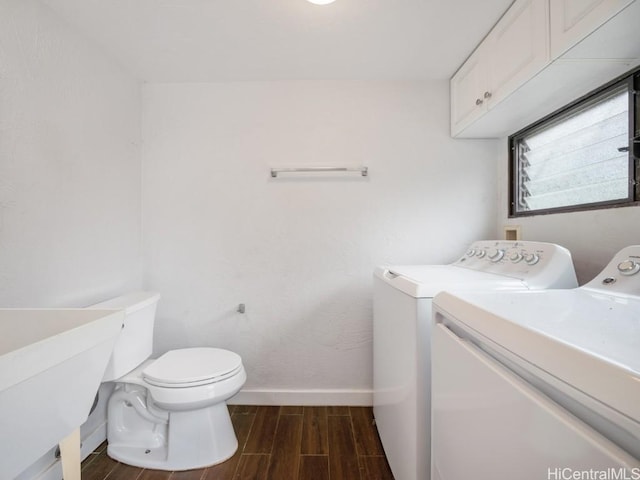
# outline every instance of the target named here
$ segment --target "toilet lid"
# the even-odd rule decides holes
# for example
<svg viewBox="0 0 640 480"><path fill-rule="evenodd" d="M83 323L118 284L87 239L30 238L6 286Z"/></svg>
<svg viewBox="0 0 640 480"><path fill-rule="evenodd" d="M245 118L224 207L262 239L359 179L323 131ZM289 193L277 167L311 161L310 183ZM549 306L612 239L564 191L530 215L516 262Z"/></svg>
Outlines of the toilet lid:
<svg viewBox="0 0 640 480"><path fill-rule="evenodd" d="M242 366L242 361L240 356L233 352L222 349L212 348L186 348L167 352L149 365L142 373L145 380L152 384L163 386L183 386L187 384L204 384L222 380L236 373Z"/></svg>

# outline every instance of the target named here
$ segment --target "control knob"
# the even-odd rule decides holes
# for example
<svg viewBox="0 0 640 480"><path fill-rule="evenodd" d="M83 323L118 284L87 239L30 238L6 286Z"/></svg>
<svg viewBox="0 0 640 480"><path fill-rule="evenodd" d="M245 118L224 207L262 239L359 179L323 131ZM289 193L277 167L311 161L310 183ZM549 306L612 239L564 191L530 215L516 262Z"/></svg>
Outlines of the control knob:
<svg viewBox="0 0 640 480"><path fill-rule="evenodd" d="M476 256L479 258L483 258L486 254L486 251L484 250L479 250L476 252Z"/></svg>
<svg viewBox="0 0 640 480"><path fill-rule="evenodd" d="M534 265L538 263L540 259L538 255L535 253L529 253L531 254L526 254L524 257L524 261L529 265Z"/></svg>
<svg viewBox="0 0 640 480"><path fill-rule="evenodd" d="M467 256L470 257L474 256L476 252L474 249L469 249L466 253Z"/></svg>
<svg viewBox="0 0 640 480"><path fill-rule="evenodd" d="M522 254L516 252L511 255L510 256L509 258L512 263L516 263L520 262L523 258Z"/></svg>
<svg viewBox="0 0 640 480"><path fill-rule="evenodd" d="M640 263L637 262L631 259L628 259L618 264L617 268L622 275L633 275L640 271Z"/></svg>
<svg viewBox="0 0 640 480"><path fill-rule="evenodd" d="M490 251L489 249L488 257L491 261L495 263L501 260L504 256L504 250L500 249L491 249Z"/></svg>

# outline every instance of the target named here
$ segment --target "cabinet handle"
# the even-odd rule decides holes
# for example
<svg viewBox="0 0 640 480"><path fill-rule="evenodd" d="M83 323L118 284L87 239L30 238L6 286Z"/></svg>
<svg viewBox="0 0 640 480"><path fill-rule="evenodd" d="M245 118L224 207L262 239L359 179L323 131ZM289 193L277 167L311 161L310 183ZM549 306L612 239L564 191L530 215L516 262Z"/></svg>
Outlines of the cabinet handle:
<svg viewBox="0 0 640 480"><path fill-rule="evenodd" d="M479 98L477 99L476 100L475 104L479 106L480 105L483 103L483 100Z"/></svg>
<svg viewBox="0 0 640 480"><path fill-rule="evenodd" d="M484 98L487 99L491 98L492 96L491 92L487 91L484 94Z"/></svg>

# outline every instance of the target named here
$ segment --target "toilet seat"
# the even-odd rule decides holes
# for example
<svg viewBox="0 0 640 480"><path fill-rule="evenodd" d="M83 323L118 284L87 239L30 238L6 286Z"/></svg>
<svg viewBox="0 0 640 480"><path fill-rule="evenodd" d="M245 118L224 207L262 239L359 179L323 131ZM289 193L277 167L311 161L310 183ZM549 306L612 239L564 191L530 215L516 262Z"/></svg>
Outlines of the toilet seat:
<svg viewBox="0 0 640 480"><path fill-rule="evenodd" d="M151 363L143 369L142 374L145 382L158 387L171 388L186 388L205 385L220 382L236 375L243 369L241 357L233 352L216 348L186 348L169 351Z"/></svg>

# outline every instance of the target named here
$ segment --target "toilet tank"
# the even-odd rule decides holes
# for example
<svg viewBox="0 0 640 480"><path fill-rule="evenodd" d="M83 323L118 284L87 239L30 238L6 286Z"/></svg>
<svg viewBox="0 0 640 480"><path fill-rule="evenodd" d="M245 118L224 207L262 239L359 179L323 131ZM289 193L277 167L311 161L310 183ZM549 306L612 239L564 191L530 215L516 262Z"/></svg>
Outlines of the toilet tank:
<svg viewBox="0 0 640 480"><path fill-rule="evenodd" d="M123 328L117 339L111 358L104 374L103 381L110 381L118 379L138 366L151 356L153 345L153 333L156 309L160 294L153 292L134 292L87 307L97 309L116 309L125 311Z"/></svg>

